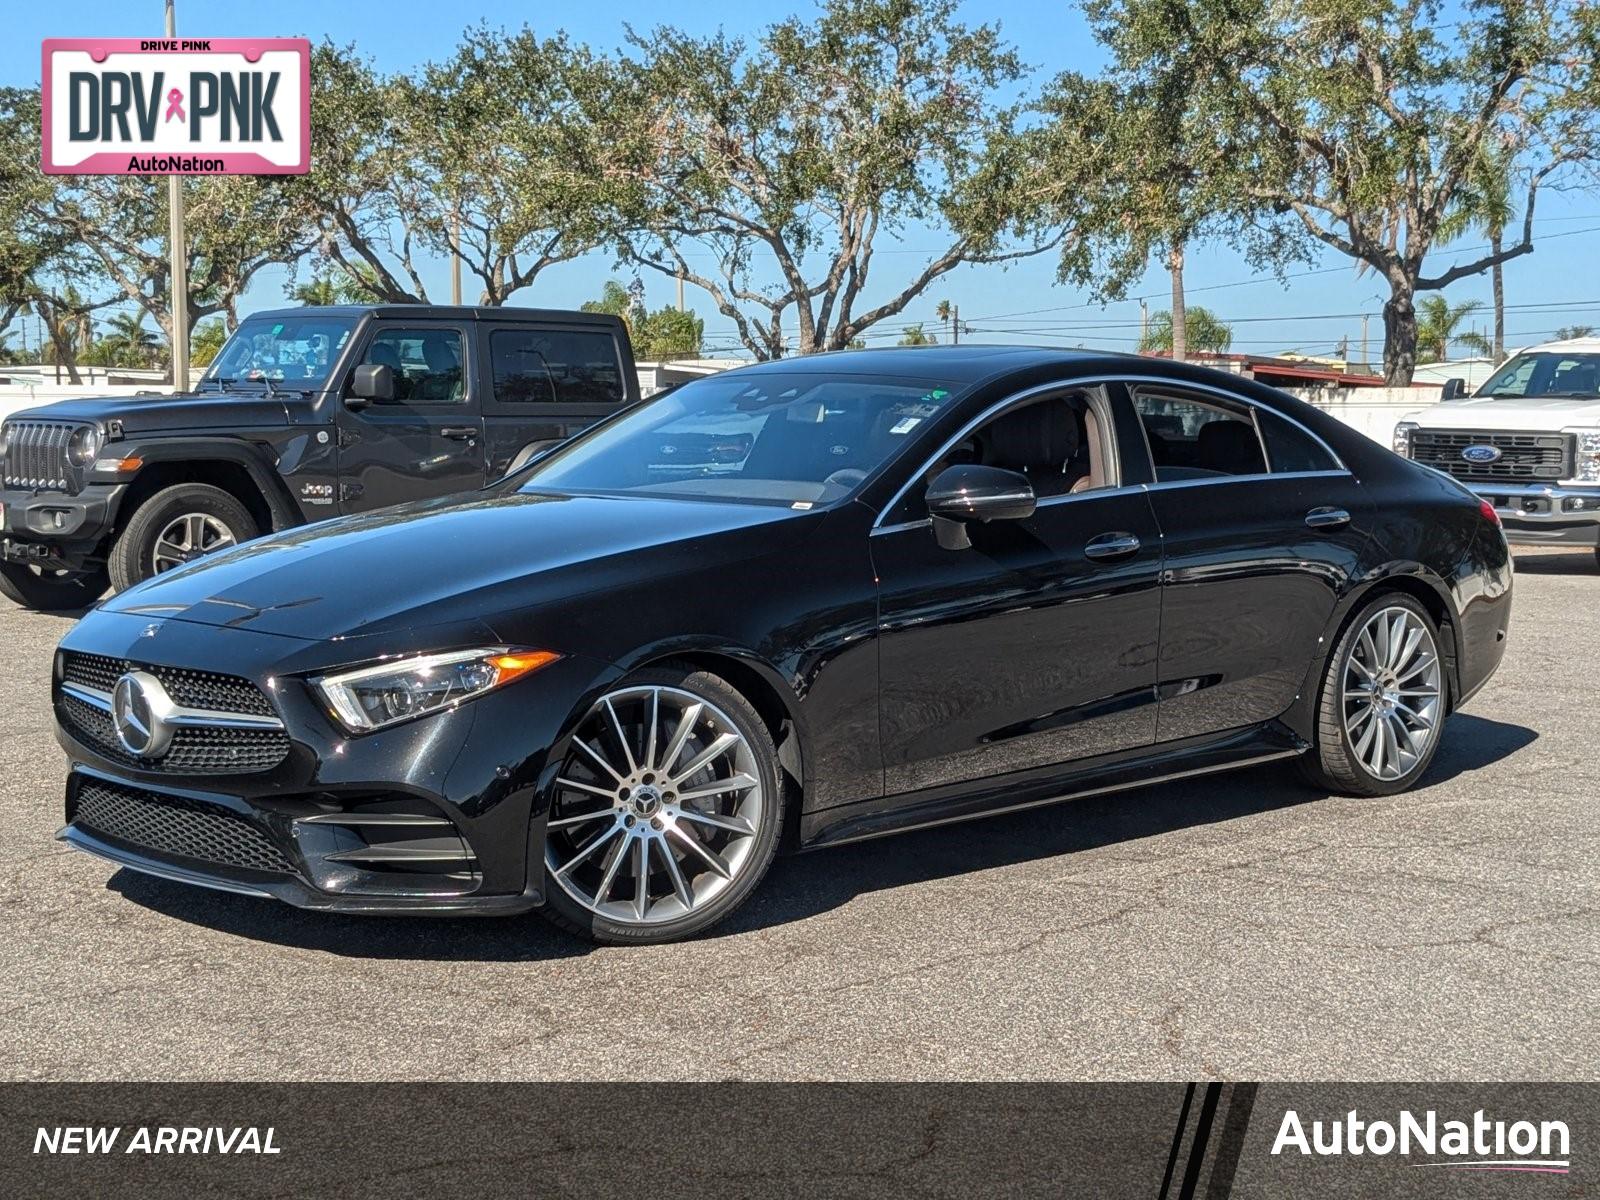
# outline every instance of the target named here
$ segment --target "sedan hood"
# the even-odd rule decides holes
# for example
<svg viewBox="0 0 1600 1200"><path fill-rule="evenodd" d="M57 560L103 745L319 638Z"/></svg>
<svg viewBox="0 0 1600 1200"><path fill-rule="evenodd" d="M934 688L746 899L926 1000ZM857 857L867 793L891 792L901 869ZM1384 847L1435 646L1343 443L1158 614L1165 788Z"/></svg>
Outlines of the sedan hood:
<svg viewBox="0 0 1600 1200"><path fill-rule="evenodd" d="M1553 396L1527 398L1504 397L1486 398L1471 398L1438 404L1407 415L1403 419L1431 429L1534 430L1554 431L1564 427L1590 427L1600 425L1600 400Z"/></svg>
<svg viewBox="0 0 1600 1200"><path fill-rule="evenodd" d="M99 423L115 420L121 421L126 435L182 429L214 430L232 427L254 427L287 424L286 400L303 404L298 392L291 397L236 392L231 394L198 394L85 398L67 400L9 415L8 420L75 421Z"/></svg>
<svg viewBox="0 0 1600 1200"><path fill-rule="evenodd" d="M443 498L347 517L267 536L147 581L105 602L107 610L237 628L314 640L346 638L456 622L481 621L493 627L495 614L524 613L538 605L656 576L709 567L779 550L807 527L807 514L777 507L627 497L562 496L500 492Z"/></svg>

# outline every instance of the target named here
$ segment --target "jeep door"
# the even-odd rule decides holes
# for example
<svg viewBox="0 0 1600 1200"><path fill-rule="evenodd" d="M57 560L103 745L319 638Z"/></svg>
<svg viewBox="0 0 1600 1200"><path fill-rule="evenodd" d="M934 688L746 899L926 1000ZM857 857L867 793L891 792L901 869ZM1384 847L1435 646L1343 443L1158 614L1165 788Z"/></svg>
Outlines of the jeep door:
<svg viewBox="0 0 1600 1200"><path fill-rule="evenodd" d="M529 453L557 444L637 398L637 383L615 332L609 325L497 321L481 323L478 333L483 343L480 359L488 382L484 398L486 453L489 478L494 480L527 459Z"/></svg>
<svg viewBox="0 0 1600 1200"><path fill-rule="evenodd" d="M366 342L351 365L380 364L391 367L395 383L393 400L375 400L363 406L350 406L352 369L343 381L343 400L336 417L339 440L340 512L362 512L401 502L481 488L486 483L484 442L479 395L480 385L470 352L469 329L465 322L408 319L403 322L376 321L370 324Z"/></svg>

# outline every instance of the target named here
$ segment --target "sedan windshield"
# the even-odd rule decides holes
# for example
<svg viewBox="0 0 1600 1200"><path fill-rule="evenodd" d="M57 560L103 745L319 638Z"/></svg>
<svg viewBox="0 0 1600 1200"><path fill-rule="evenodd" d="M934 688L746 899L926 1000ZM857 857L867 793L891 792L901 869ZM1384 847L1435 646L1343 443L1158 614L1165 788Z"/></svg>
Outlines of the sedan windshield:
<svg viewBox="0 0 1600 1200"><path fill-rule="evenodd" d="M321 389L356 323L354 317L311 313L298 315L247 318L227 341L200 382L203 388L230 389L238 385L270 386L279 383L293 389Z"/></svg>
<svg viewBox="0 0 1600 1200"><path fill-rule="evenodd" d="M629 493L791 505L804 508L831 503L849 495L952 399L952 389L853 375L825 376L814 372L778 373L762 371L715 376L697 380L643 405L543 460L521 481L522 491Z"/></svg>
<svg viewBox="0 0 1600 1200"><path fill-rule="evenodd" d="M1551 352L1520 353L1508 362L1477 391L1478 397L1522 397L1555 396L1600 399L1600 353Z"/></svg>

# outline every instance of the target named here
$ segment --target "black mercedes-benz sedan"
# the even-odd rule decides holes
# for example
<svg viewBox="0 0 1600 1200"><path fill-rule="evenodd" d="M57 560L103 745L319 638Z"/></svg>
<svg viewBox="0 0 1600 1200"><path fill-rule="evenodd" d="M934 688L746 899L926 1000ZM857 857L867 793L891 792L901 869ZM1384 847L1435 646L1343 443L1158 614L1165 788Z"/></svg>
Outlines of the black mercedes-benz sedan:
<svg viewBox="0 0 1600 1200"><path fill-rule="evenodd" d="M1275 759L1298 758L1315 787L1363 797L1399 793L1426 772L1450 713L1482 687L1501 661L1511 613L1512 565L1493 509L1448 477L1398 457L1315 408L1240 378L1152 359L1007 347L961 347L835 354L769 363L706 378L619 413L488 489L274 533L189 564L107 600L67 634L56 657L53 692L60 739L70 758L63 840L121 865L175 880L339 912L504 913L538 909L562 926L610 943L658 942L695 934L725 918L756 888L780 844L811 848Z"/></svg>

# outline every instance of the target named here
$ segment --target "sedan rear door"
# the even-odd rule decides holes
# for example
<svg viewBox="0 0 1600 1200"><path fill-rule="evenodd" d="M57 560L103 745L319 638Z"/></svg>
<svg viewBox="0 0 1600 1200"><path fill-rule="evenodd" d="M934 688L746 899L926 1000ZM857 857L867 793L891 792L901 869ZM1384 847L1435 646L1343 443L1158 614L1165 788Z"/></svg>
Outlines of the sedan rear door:
<svg viewBox="0 0 1600 1200"><path fill-rule="evenodd" d="M1155 479L1148 492L1164 548L1159 682L1158 739L1163 742L1253 725L1281 716L1296 699L1312 661L1324 653L1323 637L1338 600L1359 570L1370 540L1372 508L1357 481L1325 443L1290 419L1225 390L1130 379L1130 397L1146 434Z"/></svg>

